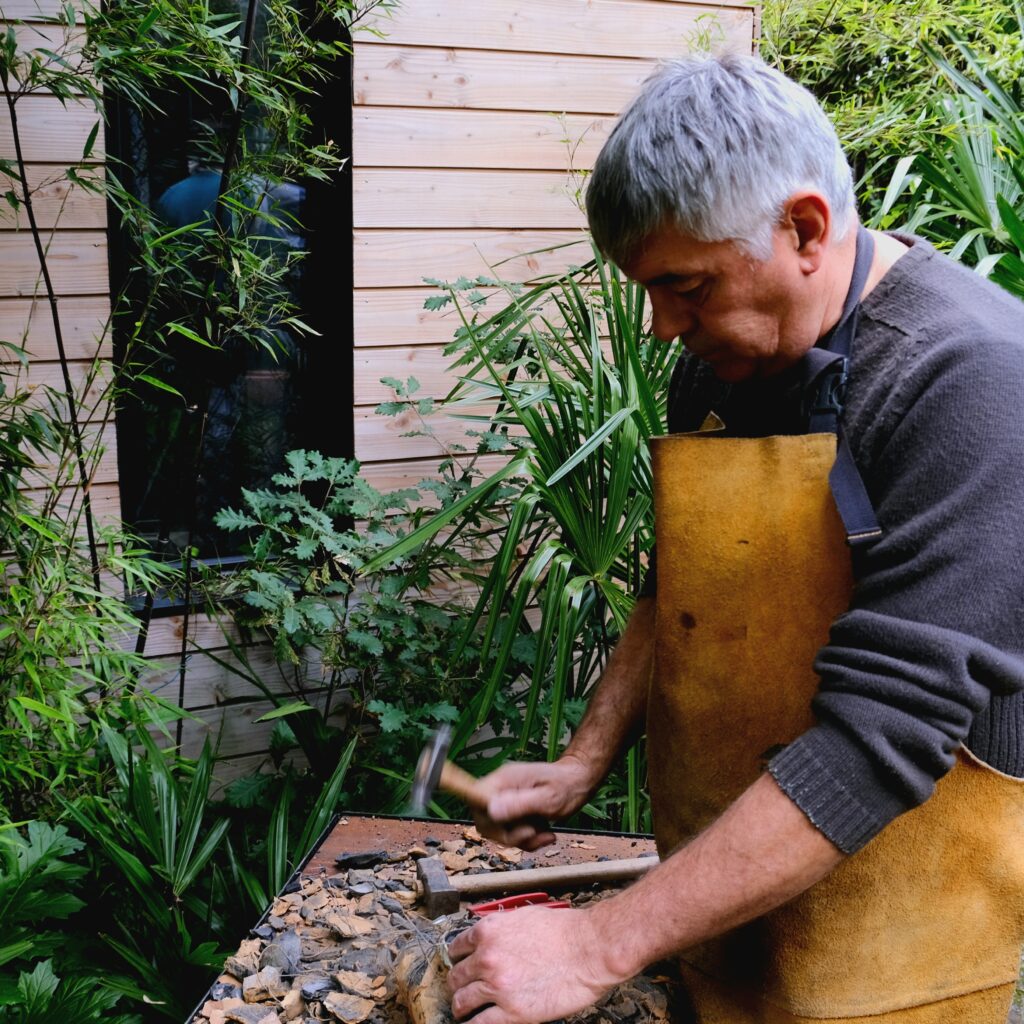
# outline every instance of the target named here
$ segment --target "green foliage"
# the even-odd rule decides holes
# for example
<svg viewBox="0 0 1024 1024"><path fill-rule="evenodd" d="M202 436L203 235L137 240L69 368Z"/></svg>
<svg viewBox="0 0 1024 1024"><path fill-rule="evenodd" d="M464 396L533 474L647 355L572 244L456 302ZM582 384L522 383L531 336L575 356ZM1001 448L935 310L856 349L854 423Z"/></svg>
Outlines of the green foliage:
<svg viewBox="0 0 1024 1024"><path fill-rule="evenodd" d="M127 1024L136 1018L108 1014L121 999L121 993L101 977L83 973L82 942L68 939L67 922L86 905L73 890L80 890L86 867L73 862L84 845L69 835L64 827L31 821L23 833L9 827L0 832L0 992L0 1022L15 1024L53 1024L70 1020L90 1022L102 1020ZM23 967L36 960L31 971Z"/></svg>
<svg viewBox="0 0 1024 1024"><path fill-rule="evenodd" d="M100 938L116 953L163 1016L182 1020L190 1007L191 994L202 990L203 980L223 962L224 950L206 935L221 928L220 916L208 901L209 888L202 873L223 841L230 822L226 819L211 821L210 794L213 758L207 746L194 766L161 751L144 728L133 737L141 746L142 756L119 735L106 730L103 737L116 769L116 781L109 796L86 796L68 806L68 813L88 838L97 891L92 894L91 912L100 924Z"/></svg>
<svg viewBox="0 0 1024 1024"><path fill-rule="evenodd" d="M451 549L430 549L401 567L372 574L360 585L355 574L373 557L407 533L412 522L409 504L420 496L414 489L382 495L359 476L357 463L297 450L286 456L288 471L273 477L274 488L244 492L245 509L224 509L216 519L223 529L247 532L251 554L248 566L222 583L219 598L242 601L234 617L246 629L270 638L288 688L285 694L269 686L245 664L245 649L237 647L242 672L276 707L269 715L285 718L292 736L321 780L329 778L345 744L362 735L359 761L366 764L399 763L411 767L426 730L462 701L473 674L472 652L456 652L466 613L460 605L431 593L436 582L466 560ZM357 792L399 810L405 794L401 780L393 787L379 772L363 777ZM453 495L469 487L449 476L446 486Z"/></svg>
<svg viewBox="0 0 1024 1024"><path fill-rule="evenodd" d="M946 89L942 73L921 46L925 41L939 48L945 59L962 68L962 55L952 40L953 33L966 41L985 62L991 73L1002 82L1016 81L1024 68L1015 0L804 0L769 0L762 7L761 52L765 59L813 91L833 120L860 181L859 196L870 210L880 202L895 161L930 142L943 123L931 100Z"/></svg>
<svg viewBox="0 0 1024 1024"><path fill-rule="evenodd" d="M280 182L312 177L323 181L346 157L312 132L308 106L345 42L329 42L328 23L347 29L361 13L390 3L320 0L308 6L265 0L253 48L245 50L236 5L219 0L125 0L116 4L66 4L47 34L46 48L14 26L0 30L0 81L16 143L23 98L43 92L96 111L96 124L64 179L110 199L131 239L130 306L113 297L122 357L115 368L97 359L80 384L72 385L64 350L59 352L65 387L27 389L25 339L2 339L5 375L0 380L0 609L0 821L66 813L88 841L49 881L50 913L71 905L78 872L88 870L89 921L70 916L62 944L42 920L29 932L8 905L4 943L11 967L2 1021L124 1020L120 1002L131 999L147 1018L181 1018L205 986L225 944L233 944L339 802L347 757L335 758L323 783L286 770L267 776L276 835L292 837L269 851L253 836L268 819L211 802L211 752L192 762L155 742L173 711L133 691L145 663L130 651L139 626L119 586L143 593L170 592L182 579L123 534L98 530L88 496L103 449L80 424L108 422L111 405L135 390L184 437L188 427L183 398L203 402L183 363L249 347L280 355L274 327L304 333L287 286L302 256L275 241L289 226L266 197ZM183 89L217 102L239 121L238 149L208 140L209 159L228 165L220 212L214 220L171 232L118 181L122 169L109 162L103 177L91 167L107 98L118 97L139 115L160 116L161 97ZM12 180L4 205L36 243L40 274L38 318L48 311L58 341L63 324L48 275L47 237L31 224L32 204L20 151L0 167ZM267 885L250 886L247 871L268 863ZM22 845L36 843L48 826L32 824ZM37 891L24 885L26 913L37 906Z"/></svg>
<svg viewBox="0 0 1024 1024"><path fill-rule="evenodd" d="M85 1024L102 1021L112 1024L135 1024L139 1019L132 1015L108 1013L121 998L119 993L103 986L98 980L89 978L60 978L55 974L50 960L37 962L32 972L20 972L15 996L7 1006L0 1006L0 1022L15 1024L65 1024L71 1020Z"/></svg>
<svg viewBox="0 0 1024 1024"><path fill-rule="evenodd" d="M126 710L121 687L139 675L145 662L114 639L131 635L138 624L117 590L97 579L98 574L125 579L131 585L171 588L173 572L152 562L131 538L113 529L97 531L92 551L83 543L83 497L76 487L72 437L61 418L62 395L49 395L50 405L41 407L20 385L20 369L5 377L0 367L0 407L0 550L5 551L0 581L0 819L23 820L54 809L56 789L68 794L103 785L103 767L92 754L101 722L122 720ZM54 466L49 482L38 477L37 464ZM92 464L101 454L96 449L87 456Z"/></svg>
<svg viewBox="0 0 1024 1024"><path fill-rule="evenodd" d="M961 57L957 65L948 61L938 49L925 47L936 68L944 74L949 91L935 99L934 108L942 129L897 166L877 218L880 225L901 224L924 235L955 258L961 259L1018 297L1024 297L1024 106L1016 82L1005 88L991 71L990 64L955 35L952 40ZM1018 6L1018 45L1024 35L1024 8Z"/></svg>
<svg viewBox="0 0 1024 1024"><path fill-rule="evenodd" d="M49 919L64 920L85 905L70 889L85 873L85 869L67 860L81 850L83 844L69 836L65 828L34 821L28 824L25 837L11 827L0 832L0 923L3 933L0 949L0 967L7 969L30 953L48 957L61 947L62 939L56 932L46 932L39 928L41 922ZM0 982L0 990L8 994L11 986L8 978Z"/></svg>

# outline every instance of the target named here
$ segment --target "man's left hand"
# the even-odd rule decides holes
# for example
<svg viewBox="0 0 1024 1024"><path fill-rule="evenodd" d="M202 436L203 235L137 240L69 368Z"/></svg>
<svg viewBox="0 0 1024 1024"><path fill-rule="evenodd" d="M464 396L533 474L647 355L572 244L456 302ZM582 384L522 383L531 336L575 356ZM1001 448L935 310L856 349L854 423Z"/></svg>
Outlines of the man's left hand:
<svg viewBox="0 0 1024 1024"><path fill-rule="evenodd" d="M456 937L448 950L453 964L449 977L453 1014L460 1020L476 1013L472 1024L531 1024L563 1018L598 1001L613 986L626 979L614 972L607 949L608 936L600 935L588 910L524 908L508 913L490 915Z"/></svg>

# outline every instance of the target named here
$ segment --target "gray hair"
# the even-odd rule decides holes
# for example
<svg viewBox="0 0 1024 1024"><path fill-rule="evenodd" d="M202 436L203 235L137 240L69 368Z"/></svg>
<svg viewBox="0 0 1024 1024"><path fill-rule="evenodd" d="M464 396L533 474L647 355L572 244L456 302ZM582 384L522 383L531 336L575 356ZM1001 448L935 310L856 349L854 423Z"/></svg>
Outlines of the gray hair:
<svg viewBox="0 0 1024 1024"><path fill-rule="evenodd" d="M832 210L834 239L842 239L857 218L850 168L831 124L811 93L754 57L735 55L684 58L668 62L647 79L637 99L624 111L599 155L586 194L587 214L595 243L604 254L621 265L634 257L639 246L654 232L669 225L701 241L734 240L754 259L767 259L771 253L771 237L787 198L801 188L814 188L826 195Z"/></svg>

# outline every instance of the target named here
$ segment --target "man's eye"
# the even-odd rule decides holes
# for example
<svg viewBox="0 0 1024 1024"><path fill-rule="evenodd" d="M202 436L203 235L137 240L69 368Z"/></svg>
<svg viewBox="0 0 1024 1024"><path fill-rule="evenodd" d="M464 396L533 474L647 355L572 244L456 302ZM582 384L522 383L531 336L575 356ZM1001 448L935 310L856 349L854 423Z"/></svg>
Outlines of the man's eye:
<svg viewBox="0 0 1024 1024"><path fill-rule="evenodd" d="M700 282L684 287L675 287L673 290L677 296L697 301L703 298L706 288L706 282Z"/></svg>

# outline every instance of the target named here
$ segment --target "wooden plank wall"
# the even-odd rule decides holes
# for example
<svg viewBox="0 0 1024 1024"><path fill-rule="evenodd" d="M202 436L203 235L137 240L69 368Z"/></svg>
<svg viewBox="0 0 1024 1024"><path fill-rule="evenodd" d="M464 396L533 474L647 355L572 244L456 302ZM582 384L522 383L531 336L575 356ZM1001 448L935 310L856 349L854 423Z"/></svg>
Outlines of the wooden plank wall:
<svg viewBox="0 0 1024 1024"><path fill-rule="evenodd" d="M102 196L69 184L65 169L81 160L84 145L100 118L91 103L62 102L47 93L20 96L15 107L37 219L49 246L49 265L59 299L60 319L73 382L89 438L102 437L105 448L93 479L92 498L100 522L117 522L120 514L114 429L101 427L106 413L102 400L108 367L92 368L96 358L108 363L111 357L109 338L105 330L110 311L106 205ZM55 333L40 274L39 264L23 210L15 211L5 202L0 208L0 339L26 347L31 364L14 379L6 377L8 388L39 390L47 386L64 391ZM63 49L64 30L43 22L59 13L60 0L0 0L0 25L18 22L15 28L19 50ZM0 159L15 160L13 123L5 103L0 106ZM102 175L103 143L101 132L84 175ZM53 479L54 467L41 465L35 483L41 487ZM0 194L21 187L0 173ZM0 351L5 371L15 370L9 350Z"/></svg>
<svg viewBox="0 0 1024 1024"><path fill-rule="evenodd" d="M415 412L392 419L373 414L375 404L395 398L381 377L418 378L422 396L442 397L453 383L442 350L459 324L452 312L425 312L423 301L434 292L422 279L491 276L489 265L511 258L499 271L506 280L521 280L563 268L590 252L581 234L585 221L574 199L581 178L575 172L589 170L616 116L657 63L702 45L751 53L756 29L754 7L743 0L694 4L683 0L410 0L374 24L380 36L356 34L354 69L353 160L354 203L356 455L375 484L383 488L413 483L433 473L443 446L464 439L465 421L441 414L431 419L437 439L400 436L419 426ZM553 254L519 255L561 242L575 243Z"/></svg>

